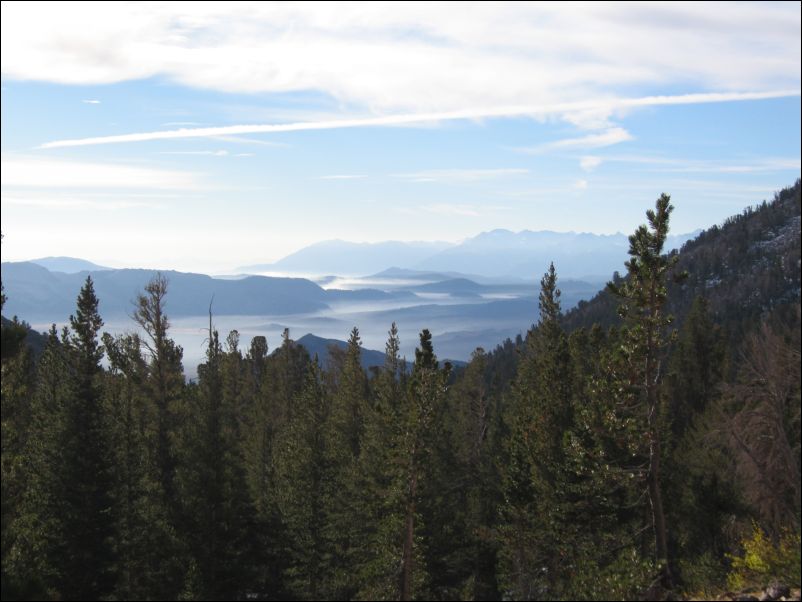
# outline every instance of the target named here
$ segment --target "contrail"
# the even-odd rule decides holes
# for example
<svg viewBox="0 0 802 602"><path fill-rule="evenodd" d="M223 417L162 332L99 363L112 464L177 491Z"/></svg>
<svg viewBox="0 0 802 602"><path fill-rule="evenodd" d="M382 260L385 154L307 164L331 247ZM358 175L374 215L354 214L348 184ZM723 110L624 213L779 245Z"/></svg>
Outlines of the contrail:
<svg viewBox="0 0 802 602"><path fill-rule="evenodd" d="M668 96L652 96L636 98L610 99L539 105L524 105L490 108L408 114L400 114L374 117L279 124L262 124L196 128L182 128L174 130L156 131L45 142L39 148L43 149L132 142L248 134L388 126L454 120L465 120L500 117L534 116L600 109L726 102L769 99L796 96L800 96L800 90L779 90L777 91L737 93L702 93Z"/></svg>

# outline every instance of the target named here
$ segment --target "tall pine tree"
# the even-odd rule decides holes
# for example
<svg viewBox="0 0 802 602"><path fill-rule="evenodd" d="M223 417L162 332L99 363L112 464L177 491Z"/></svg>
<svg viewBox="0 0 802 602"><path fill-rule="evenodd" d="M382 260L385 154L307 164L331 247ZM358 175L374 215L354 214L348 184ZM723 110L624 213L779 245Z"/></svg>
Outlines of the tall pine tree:
<svg viewBox="0 0 802 602"><path fill-rule="evenodd" d="M608 290L622 300L618 312L625 321L625 350L629 373L629 384L637 398L649 445L648 488L655 542L655 558L660 568L662 585L670 589L673 585L673 573L668 544L668 535L662 488L662 418L660 388L666 343L664 330L674 319L663 310L667 297L667 286L678 256L662 254L669 228L669 221L673 208L668 195L662 194L656 201L655 209L647 211L648 226L642 225L629 237L631 258L625 264L628 272L626 280L622 284L608 283ZM675 274L675 280L681 279L683 275Z"/></svg>
<svg viewBox="0 0 802 602"><path fill-rule="evenodd" d="M70 319L72 332L68 340L69 392L64 411L64 424L60 439L61 458L60 487L61 496L59 544L56 555L56 566L59 573L61 594L65 599L94 600L111 594L115 584L113 539L114 533L114 519L112 511L112 459L102 401L101 380L103 370L100 363L105 350L97 338L103 323L98 311L99 304L89 275L78 296L76 312Z"/></svg>

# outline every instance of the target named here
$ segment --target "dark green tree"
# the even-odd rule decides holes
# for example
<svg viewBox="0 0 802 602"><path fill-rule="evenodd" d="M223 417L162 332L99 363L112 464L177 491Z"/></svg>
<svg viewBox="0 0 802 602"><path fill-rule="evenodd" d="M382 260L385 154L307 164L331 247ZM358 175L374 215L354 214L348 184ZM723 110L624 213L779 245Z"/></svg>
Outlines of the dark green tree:
<svg viewBox="0 0 802 602"><path fill-rule="evenodd" d="M235 412L224 395L222 368L225 359L217 331L212 328L210 319L210 334L206 362L198 367L198 384L190 395L191 404L184 419L185 425L181 438L181 460L178 474L184 506L184 536L192 555L184 595L214 600L235 599L243 595L256 579L251 534L255 528L255 512L247 486Z"/></svg>
<svg viewBox="0 0 802 602"><path fill-rule="evenodd" d="M372 381L372 403L366 407L363 435L357 469L359 482L357 487L359 507L364 523L358 561L358 589L355 598L367 600L387 600L398 599L400 595L400 567L399 560L402 556L404 509L403 492L406 474L399 452L399 442L402 436L399 413L403 403L404 390L402 361L399 355L400 345L397 328L394 322L389 332L385 350L384 366Z"/></svg>
<svg viewBox="0 0 802 602"><path fill-rule="evenodd" d="M331 402L318 365L315 360L309 365L305 388L296 398L295 410L287 426L277 437L275 457L277 502L287 533L285 554L288 558L285 579L289 594L299 599L321 599L331 594L331 586L327 581L331 562L342 562L343 558L332 558L330 543L326 535L326 495L330 495L333 475L326 453L326 426L329 419Z"/></svg>
<svg viewBox="0 0 802 602"><path fill-rule="evenodd" d="M571 409L570 360L567 338L560 325L560 292L556 285L556 272L552 263L541 281L539 300L540 317L537 327L529 333L525 355L519 365L512 405L509 409L507 451L510 463L505 475L504 525L501 531L504 544L502 562L505 586L515 592L516 598L529 598L547 595L559 596L559 580L565 569L560 565L567 560L565 552L561 549L563 540L564 509L561 489L564 477L563 440L572 423Z"/></svg>
<svg viewBox="0 0 802 602"><path fill-rule="evenodd" d="M173 444L177 407L180 403L184 382L182 361L183 351L169 336L170 325L166 312L167 279L160 272L146 285L144 294L137 295L133 320L141 327L146 336L140 341L145 353L147 373L142 385L145 390L146 403L155 405L155 421L148 425L150 442L155 450L156 467L163 497L163 504L174 504L177 499L174 489L175 463ZM175 513L175 507L168 507L171 512Z"/></svg>
<svg viewBox="0 0 802 602"><path fill-rule="evenodd" d="M112 455L109 445L107 423L102 401L101 381L103 370L100 364L105 350L97 338L103 323L98 311L98 302L90 275L79 294L75 315L70 317L71 331L67 344L70 390L64 407L64 425L60 437L61 458L59 475L60 511L59 544L56 551L55 562L60 581L58 588L65 599L92 600L107 596L113 591L116 579L113 540L114 536Z"/></svg>
<svg viewBox="0 0 802 602"><path fill-rule="evenodd" d="M116 521L115 549L118 578L116 596L122 599L161 599L178 597L183 573L180 558L180 548L177 533L169 517L157 460L157 451L151 447L152 433L156 432L153 405L147 396L151 390L146 384L149 377L147 363L142 354L142 345L138 335L124 335L113 337L107 333L102 337L109 360L109 369L105 379L105 401L109 417L109 433L114 456L114 513Z"/></svg>
<svg viewBox="0 0 802 602"><path fill-rule="evenodd" d="M433 348L431 333L425 328L420 334L420 344L415 351L415 359L405 398L399 413L399 426L401 433L398 446L399 457L404 469L403 495L404 517L400 592L402 600L409 600L421 596L428 581L426 568L424 544L422 534L425 530L422 511L423 491L428 471L428 463L432 457L434 416L444 402L450 365L441 370Z"/></svg>
<svg viewBox="0 0 802 602"><path fill-rule="evenodd" d="M628 272L626 280L622 284L608 283L608 291L621 300L619 312L626 325L624 346L629 372L629 385L636 396L649 445L649 463L647 477L650 506L655 539L655 559L660 568L663 586L670 589L673 585L673 571L668 545L668 536L662 492L662 418L660 388L666 343L665 328L673 321L673 317L664 311L668 293L667 287L678 257L664 254L663 249L669 229L669 221L673 208L668 195L662 194L656 202L655 209L647 211L648 226L643 224L629 237L631 258L625 263ZM681 279L681 274L673 274L676 280Z"/></svg>
<svg viewBox="0 0 802 602"><path fill-rule="evenodd" d="M353 597L358 587L355 581L355 569L362 561L365 525L360 506L361 495L358 468L365 425L365 417L369 410L368 388L367 377L361 365L361 353L359 331L355 326L351 332L341 367L334 369L330 417L326 426L326 458L331 471L331 478L325 482L325 506L326 520L325 533L335 560L327 565L330 591L328 595L338 599Z"/></svg>
<svg viewBox="0 0 802 602"><path fill-rule="evenodd" d="M26 440L22 455L24 461L20 467L22 479L25 483L10 526L4 525L9 549L5 559L3 588L10 596L49 597L60 591L60 578L56 555L59 548L63 509L60 472L62 465L61 444L67 404L70 397L69 370L66 352L67 340L66 328L60 339L54 324L49 333L46 345L37 365L35 389L31 401L31 416L30 433ZM6 484L4 480L2 493L6 496Z"/></svg>

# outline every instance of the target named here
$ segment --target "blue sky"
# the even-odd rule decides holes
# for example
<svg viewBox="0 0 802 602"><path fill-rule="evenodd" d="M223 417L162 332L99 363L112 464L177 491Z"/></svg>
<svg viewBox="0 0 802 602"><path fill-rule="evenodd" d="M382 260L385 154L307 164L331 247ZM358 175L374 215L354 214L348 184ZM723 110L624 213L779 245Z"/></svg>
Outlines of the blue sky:
<svg viewBox="0 0 802 602"><path fill-rule="evenodd" d="M460 240L494 228L598 232L632 231L661 191L673 195L675 233L713 225L800 177L800 3L599 3L580 7L563 4L370 4L130 3L2 3L2 218L4 262L50 255L78 256L109 265L223 272L244 264L271 261L319 240Z"/></svg>

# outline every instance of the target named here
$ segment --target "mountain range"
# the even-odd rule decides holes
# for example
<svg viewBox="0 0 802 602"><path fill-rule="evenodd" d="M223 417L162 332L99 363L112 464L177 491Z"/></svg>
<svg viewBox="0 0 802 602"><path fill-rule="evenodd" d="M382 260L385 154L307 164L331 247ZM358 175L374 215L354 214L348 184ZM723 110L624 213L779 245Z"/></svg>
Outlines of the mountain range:
<svg viewBox="0 0 802 602"><path fill-rule="evenodd" d="M482 233L459 243L429 242L404 242L356 243L337 240L319 242L293 253L274 263L242 266L237 271L248 273L275 272L314 274L362 275L379 271L391 266L418 271L453 272L489 277L522 278L533 281L553 261L563 277L590 279L606 278L614 271L620 269L626 259L629 246L628 236L620 233L609 235L586 233L523 230L519 232L499 229ZM667 249L680 248L684 242L696 236L699 230L691 233L668 236Z"/></svg>
<svg viewBox="0 0 802 602"><path fill-rule="evenodd" d="M43 267L53 272L61 272L70 274L85 271L95 271L110 270L111 268L99 265L87 260L77 258L61 256L51 256L30 260L30 262Z"/></svg>

